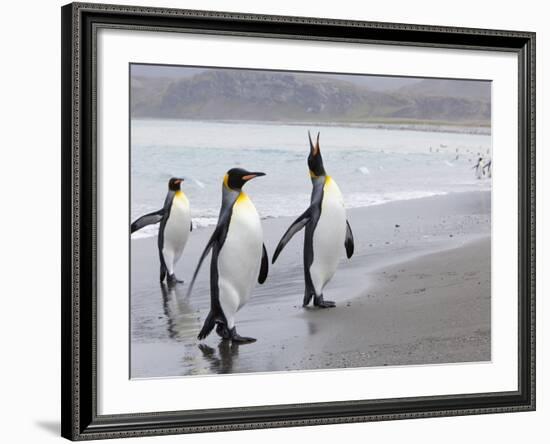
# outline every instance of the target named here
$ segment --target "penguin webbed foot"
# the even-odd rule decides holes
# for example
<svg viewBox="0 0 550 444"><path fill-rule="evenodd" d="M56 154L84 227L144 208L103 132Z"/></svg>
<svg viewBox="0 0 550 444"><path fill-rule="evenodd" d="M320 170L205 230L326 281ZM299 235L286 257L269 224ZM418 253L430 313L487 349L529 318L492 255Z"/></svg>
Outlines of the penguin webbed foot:
<svg viewBox="0 0 550 444"><path fill-rule="evenodd" d="M332 308L336 306L335 302L326 300L325 301L322 295L318 297L316 295L314 298L314 306L321 308Z"/></svg>
<svg viewBox="0 0 550 444"><path fill-rule="evenodd" d="M231 331L232 332L231 341L234 343L252 343L257 341L257 339L250 337L246 337L240 336L236 331L234 327Z"/></svg>
<svg viewBox="0 0 550 444"><path fill-rule="evenodd" d="M236 330L236 326L229 330L225 324L218 323L216 329L217 334L225 341L231 340L234 343L251 343L256 341L256 339L251 337L244 337L239 335Z"/></svg>
<svg viewBox="0 0 550 444"><path fill-rule="evenodd" d="M181 280L177 278L175 274L170 274L172 275L168 275L167 279L167 283L170 285L183 284L185 280Z"/></svg>

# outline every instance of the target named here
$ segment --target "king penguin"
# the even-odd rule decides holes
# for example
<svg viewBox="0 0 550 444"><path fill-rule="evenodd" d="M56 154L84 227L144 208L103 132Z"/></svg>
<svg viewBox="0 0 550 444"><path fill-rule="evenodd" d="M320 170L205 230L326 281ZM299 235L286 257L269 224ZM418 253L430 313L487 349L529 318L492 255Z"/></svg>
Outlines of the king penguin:
<svg viewBox="0 0 550 444"><path fill-rule="evenodd" d="M235 314L248 302L256 280L261 284L265 282L268 272L268 260L267 253L263 240L263 234L260 218L251 200L242 189L245 183L254 178L266 175L260 172L250 172L240 168L232 168L224 176L222 188L222 202L217 225L200 258L187 293L190 295L201 265L211 250L210 287L211 298L210 311L198 336L200 340L208 336L215 326L219 337L237 342L255 342L254 338L239 336L235 326Z"/></svg>
<svg viewBox="0 0 550 444"><path fill-rule="evenodd" d="M479 157L477 163L471 168L474 169L475 169L475 175L477 179L482 179L483 174L484 176L483 162L483 158L481 157Z"/></svg>
<svg viewBox="0 0 550 444"><path fill-rule="evenodd" d="M296 233L305 227L303 256L305 283L305 290L303 305L307 306L313 297L313 305L322 308L335 307L335 302L324 300L323 293L324 288L334 275L341 256L340 251L344 245L348 259L352 257L354 250L354 241L352 231L346 216L342 194L334 179L326 174L324 167L319 144L319 133L315 145L308 131L310 147L308 159L309 172L313 186L309 208L296 219L282 237L274 253L273 258L274 263L284 247Z"/></svg>
<svg viewBox="0 0 550 444"><path fill-rule="evenodd" d="M139 218L131 224L131 233L132 233L146 226L160 222L158 237L158 246L160 262L160 282L163 282L166 277L168 284L182 283L183 281L177 279L174 270L175 265L180 258L193 228L190 213L190 206L187 198L181 189L182 178L170 178L168 185L168 192L165 199L163 208L157 211L145 215Z"/></svg>
<svg viewBox="0 0 550 444"><path fill-rule="evenodd" d="M487 176L488 178L492 178L492 160L490 159L487 160L483 167L483 169L484 175L485 173L485 169L487 169Z"/></svg>

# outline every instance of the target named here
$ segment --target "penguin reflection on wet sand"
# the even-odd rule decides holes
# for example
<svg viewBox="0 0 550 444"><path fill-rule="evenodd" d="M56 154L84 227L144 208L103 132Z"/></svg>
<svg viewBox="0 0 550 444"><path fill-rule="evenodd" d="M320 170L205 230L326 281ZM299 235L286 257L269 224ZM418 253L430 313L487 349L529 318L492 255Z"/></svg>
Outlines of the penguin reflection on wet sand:
<svg viewBox="0 0 550 444"><path fill-rule="evenodd" d="M334 275L341 256L342 247L345 247L347 258L351 258L354 251L354 241L352 231L346 216L342 194L334 179L327 175L325 171L319 145L319 133L314 145L309 133L310 152L308 158L308 164L313 187L311 197L311 203L308 209L297 218L288 229L281 239L274 253L272 262L274 263L284 247L296 233L305 227L305 232L303 254L305 285L305 291L303 305L307 306L313 297L313 305L322 308L335 307L335 302L324 300L323 291L326 285Z"/></svg>
<svg viewBox="0 0 550 444"><path fill-rule="evenodd" d="M183 340L194 337L197 331L200 327L200 323L197 317L197 309L185 296L183 286L160 283L163 310L166 317L168 335L172 339L179 340Z"/></svg>
<svg viewBox="0 0 550 444"><path fill-rule="evenodd" d="M192 230L192 225L189 201L181 189L182 178L170 178L168 185L168 192L165 199L163 208L157 211L145 215L139 218L131 224L131 234L146 226L153 224L160 223L158 235L158 246L160 262L160 282L163 282L166 277L168 284L184 283L177 279L174 270L174 268L181 256L188 240L189 235Z"/></svg>
<svg viewBox="0 0 550 444"><path fill-rule="evenodd" d="M218 353L211 347L203 343L198 344L199 351L201 352L203 358L209 365L210 371L221 374L233 373L234 362L234 358L238 358L239 348L242 344L234 341L221 341L218 346Z"/></svg>
<svg viewBox="0 0 550 444"><path fill-rule="evenodd" d="M200 340L206 338L215 327L218 335L224 339L229 339L235 342L255 342L254 338L239 336L235 326L235 314L248 302L256 280L261 284L265 282L268 272L268 258L263 239L263 233L260 218L252 202L242 188L249 180L266 174L259 172L250 172L240 168L232 168L224 176L222 188L222 202L217 225L200 258L188 291L190 295L199 270L204 260L211 250L210 287L211 298L210 311L198 336Z"/></svg>

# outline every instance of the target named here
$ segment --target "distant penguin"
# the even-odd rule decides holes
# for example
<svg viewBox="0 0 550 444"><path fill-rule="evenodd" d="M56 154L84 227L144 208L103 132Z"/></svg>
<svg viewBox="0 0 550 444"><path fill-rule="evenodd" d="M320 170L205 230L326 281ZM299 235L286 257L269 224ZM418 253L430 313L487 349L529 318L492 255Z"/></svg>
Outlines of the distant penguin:
<svg viewBox="0 0 550 444"><path fill-rule="evenodd" d="M492 159L488 159L490 160L484 165L483 166L484 173L485 173L485 169L487 169L487 177L491 178L492 177L493 177L492 165L493 163Z"/></svg>
<svg viewBox="0 0 550 444"><path fill-rule="evenodd" d="M187 198L181 189L182 178L170 178L168 185L169 189L165 199L163 208L155 212L147 214L139 218L131 224L131 233L132 233L146 226L160 222L158 237L158 246L160 262L160 282L163 282L166 277L169 284L182 283L183 281L177 279L174 270L175 265L180 258L193 228L190 213L190 206Z"/></svg>
<svg viewBox="0 0 550 444"><path fill-rule="evenodd" d="M481 157L480 156L477 162L477 163L471 168L475 170L475 175L477 179L481 179L484 173L483 170L483 158Z"/></svg>
<svg viewBox="0 0 550 444"><path fill-rule="evenodd" d="M340 251L345 246L347 258L351 258L354 250L354 241L352 231L347 219L342 195L339 188L334 179L327 175L324 168L319 143L319 133L314 146L309 134L310 152L308 158L308 165L313 186L310 207L293 222L281 239L275 251L273 258L274 263L284 247L296 233L305 227L305 233L303 254L305 285L305 291L303 305L307 306L313 297L314 306L324 308L335 307L335 302L324 300L323 293L324 288L334 275L341 256Z"/></svg>
<svg viewBox="0 0 550 444"><path fill-rule="evenodd" d="M201 341L216 327L216 331L220 337L237 342L255 342L254 338L239 336L235 326L235 314L248 302L256 279L261 285L265 282L268 272L268 260L267 253L263 240L263 234L260 218L252 202L242 188L247 181L266 174L259 172L250 172L240 168L233 168L224 176L222 188L222 202L217 225L200 258L187 293L190 295L199 270L204 260L212 249L212 255L210 273L210 288L211 298L210 311L198 336Z"/></svg>

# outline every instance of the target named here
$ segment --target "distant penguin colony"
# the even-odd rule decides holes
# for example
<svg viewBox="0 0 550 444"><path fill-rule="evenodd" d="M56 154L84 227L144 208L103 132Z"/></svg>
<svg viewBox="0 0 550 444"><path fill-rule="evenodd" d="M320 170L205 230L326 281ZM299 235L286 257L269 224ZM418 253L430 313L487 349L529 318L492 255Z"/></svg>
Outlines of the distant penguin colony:
<svg viewBox="0 0 550 444"><path fill-rule="evenodd" d="M183 284L183 281L177 279L174 270L175 264L179 261L188 239L189 234L192 230L192 226L189 201L181 189L182 178L170 178L168 185L168 192L165 199L163 208L157 211L145 215L139 218L131 224L131 233L135 232L148 225L160 223L158 238L158 246L160 262L160 282L163 282L166 278L169 284L173 284L178 282Z"/></svg>
<svg viewBox="0 0 550 444"><path fill-rule="evenodd" d="M248 181L266 175L262 172L253 172L240 168L231 168L224 176L222 182L222 199L217 224L199 259L186 294L191 294L200 269L207 256L211 253L210 277L210 304L209 311L198 334L198 339L203 340L214 330L224 340L230 340L236 343L255 342L254 338L240 335L236 329L236 314L249 301L256 283L263 284L268 277L269 261L265 245L260 217L251 199L242 189ZM344 249L349 260L354 254L354 237L347 217L342 194L334 178L327 174L321 153L318 133L314 143L308 131L309 151L307 161L312 187L309 207L288 227L277 245L272 260L273 265L285 247L296 233L305 228L302 256L303 260L304 284L303 307L308 306L312 302L314 307L323 308L335 307L335 302L324 299L324 290L335 274ZM176 277L175 268L183 253L193 228L189 201L181 188L184 178L171 178L168 183L168 191L161 209L140 217L131 224L131 234L151 224L160 223L158 234L158 249L160 264L160 283L167 282L171 287L184 282ZM476 179L492 175L490 158L486 161L480 155L474 167ZM368 168L360 169L363 174L369 174ZM456 161L460 150L456 148Z"/></svg>

